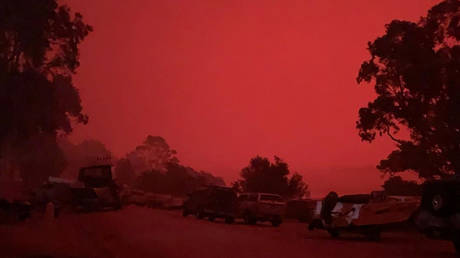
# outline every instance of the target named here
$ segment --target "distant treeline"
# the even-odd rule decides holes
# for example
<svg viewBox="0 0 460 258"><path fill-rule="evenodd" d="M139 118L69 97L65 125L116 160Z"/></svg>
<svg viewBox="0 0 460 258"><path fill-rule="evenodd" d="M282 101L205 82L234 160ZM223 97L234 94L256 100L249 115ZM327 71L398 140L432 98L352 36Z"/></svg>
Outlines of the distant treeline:
<svg viewBox="0 0 460 258"><path fill-rule="evenodd" d="M214 176L210 173L202 171L198 171L190 167L185 166L181 164L176 156L177 152L170 147L164 138L157 136L148 135L142 145L138 146L124 157L116 162L115 170L115 174L118 183L140 189L149 192L169 194L182 196L196 189L205 185L217 185L224 186L225 184L222 178Z"/></svg>

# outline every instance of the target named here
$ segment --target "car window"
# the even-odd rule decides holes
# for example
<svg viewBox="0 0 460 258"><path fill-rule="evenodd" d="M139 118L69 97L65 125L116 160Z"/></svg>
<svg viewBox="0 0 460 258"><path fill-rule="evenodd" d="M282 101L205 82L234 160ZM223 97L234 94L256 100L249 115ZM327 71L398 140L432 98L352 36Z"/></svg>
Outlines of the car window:
<svg viewBox="0 0 460 258"><path fill-rule="evenodd" d="M242 201L246 201L248 198L248 196L246 195L240 195L238 198L238 200Z"/></svg>
<svg viewBox="0 0 460 258"><path fill-rule="evenodd" d="M82 176L87 177L95 178L108 177L110 176L110 167L91 167L93 168L88 168L82 169Z"/></svg>
<svg viewBox="0 0 460 258"><path fill-rule="evenodd" d="M282 201L281 197L277 195L261 195L260 200L265 201Z"/></svg>
<svg viewBox="0 0 460 258"><path fill-rule="evenodd" d="M257 201L257 199L258 195L256 194L249 194L248 199L248 201Z"/></svg>
<svg viewBox="0 0 460 258"><path fill-rule="evenodd" d="M226 191L218 191L216 192L216 196L218 199L227 200L231 200L236 199L236 196L234 192L233 191L229 191L225 190Z"/></svg>

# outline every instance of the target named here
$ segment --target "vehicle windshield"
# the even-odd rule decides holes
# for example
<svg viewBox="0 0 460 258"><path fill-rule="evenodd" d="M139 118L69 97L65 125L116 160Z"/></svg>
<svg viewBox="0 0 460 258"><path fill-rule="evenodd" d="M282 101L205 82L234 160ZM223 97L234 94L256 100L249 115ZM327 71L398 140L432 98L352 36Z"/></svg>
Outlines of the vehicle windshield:
<svg viewBox="0 0 460 258"><path fill-rule="evenodd" d="M110 184L112 181L111 167L109 166L101 166L99 167L93 167L83 168L80 170L79 177L79 181L84 182L87 187L104 187Z"/></svg>
<svg viewBox="0 0 460 258"><path fill-rule="evenodd" d="M283 201L281 197L277 195L267 195L263 194L265 195L261 195L260 200L265 201L276 201L280 202Z"/></svg>
<svg viewBox="0 0 460 258"><path fill-rule="evenodd" d="M82 174L81 176L88 178L110 178L110 167L95 167L91 168L88 168L82 169Z"/></svg>

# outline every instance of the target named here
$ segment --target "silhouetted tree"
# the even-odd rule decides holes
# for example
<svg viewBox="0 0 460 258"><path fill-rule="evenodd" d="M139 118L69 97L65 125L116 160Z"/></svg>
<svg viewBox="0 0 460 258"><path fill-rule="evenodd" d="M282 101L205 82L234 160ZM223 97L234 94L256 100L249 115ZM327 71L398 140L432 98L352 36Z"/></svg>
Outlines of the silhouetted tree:
<svg viewBox="0 0 460 258"><path fill-rule="evenodd" d="M446 0L432 7L426 16L417 23L405 21L395 20L386 26L386 34L369 43L370 59L362 64L357 81L370 83L374 85L377 98L359 110L359 118L357 125L362 140L372 142L377 135L386 135L397 144L397 149L377 166L384 172L392 174L408 170L416 171L421 178L444 177L454 173L460 173L460 117L458 113L460 109L460 0ZM410 132L410 139L398 139L394 136L402 127Z"/></svg>
<svg viewBox="0 0 460 258"><path fill-rule="evenodd" d="M224 181L220 177L216 177L209 173L202 171L197 171L192 168L181 165L176 156L177 152L170 147L164 138L157 136L148 135L142 145L137 146L135 150L126 155L126 159L130 164L134 172L138 175L134 182L134 187L149 192L179 195L184 195L204 185L225 185Z"/></svg>
<svg viewBox="0 0 460 258"><path fill-rule="evenodd" d="M136 176L133 168L130 161L126 158L122 158L116 163L115 170L114 172L117 180L117 183L122 184L131 185L134 181Z"/></svg>
<svg viewBox="0 0 460 258"><path fill-rule="evenodd" d="M165 179L165 174L159 171L154 170L152 171L146 171L141 173L135 180L134 186L138 189L148 192L159 193L168 193L164 185Z"/></svg>
<svg viewBox="0 0 460 258"><path fill-rule="evenodd" d="M159 136L154 136L148 135L144 141L141 145L137 146L135 150L127 154L127 159L129 159L135 171L138 173L145 171L156 170L161 171L165 171L167 163L177 163L179 162L176 156L176 151L170 148L168 144L165 139Z"/></svg>
<svg viewBox="0 0 460 258"><path fill-rule="evenodd" d="M14 1L0 1L0 117L1 121L0 132L0 158L18 162L24 161L24 157L16 157L14 153L23 153L21 148L26 148L24 151L37 166L36 169L29 169L21 172L24 176L29 173L53 174L55 169L40 170L39 167L50 168L51 164L40 164L51 161L47 159L41 159L45 154L40 146L35 143L48 143L42 148L47 148L54 144L53 151L57 151L55 138L52 142L49 137L55 137L59 133L67 134L72 131L72 121L79 123L86 123L88 118L82 112L80 97L78 91L73 85L72 76L79 65L79 45L93 28L83 22L81 14L77 13L72 15L69 8L58 4L57 0L16 0ZM30 166L25 164L15 164L24 169ZM38 156L32 158L33 153ZM36 177L31 175L30 179Z"/></svg>
<svg viewBox="0 0 460 258"><path fill-rule="evenodd" d="M274 158L274 163L272 163L266 158L258 156L251 159L249 165L241 170L241 179L233 183L233 188L238 191L249 192L262 192L279 194L287 198L300 198L306 194L308 187L303 180L301 175L295 173L289 178L288 176L290 172L288 166L289 165L276 156Z"/></svg>
<svg viewBox="0 0 460 258"><path fill-rule="evenodd" d="M163 183L168 192L178 195L184 195L192 191L196 188L197 183L197 179L190 172L189 174L188 168L176 163L168 163L166 167L166 171L164 179L165 179Z"/></svg>
<svg viewBox="0 0 460 258"><path fill-rule="evenodd" d="M168 194L182 196L206 185L215 185L224 186L225 184L221 178L212 176L210 173L202 172L198 172L191 168L183 166L178 163L167 163L165 167L167 171L161 171L155 170L143 172L136 180L135 186L140 189L149 192Z"/></svg>
<svg viewBox="0 0 460 258"><path fill-rule="evenodd" d="M64 154L57 144L55 135L37 135L25 141L22 141L20 146L17 146L14 150L14 152L10 154L12 162L18 166L21 177L26 187L34 187L46 181L49 176L58 176L67 165L67 163Z"/></svg>
<svg viewBox="0 0 460 258"><path fill-rule="evenodd" d="M393 176L384 182L383 188L388 195L414 196L419 195L420 195L422 191L421 186L414 181L408 181L404 180L399 176Z"/></svg>
<svg viewBox="0 0 460 258"><path fill-rule="evenodd" d="M74 144L69 141L65 138L60 138L58 141L59 146L62 150L64 154L68 164L61 176L73 179L77 178L78 172L80 168L88 166L106 164L111 163L112 154L111 153L102 142L94 139L88 139L83 141L78 144Z"/></svg>

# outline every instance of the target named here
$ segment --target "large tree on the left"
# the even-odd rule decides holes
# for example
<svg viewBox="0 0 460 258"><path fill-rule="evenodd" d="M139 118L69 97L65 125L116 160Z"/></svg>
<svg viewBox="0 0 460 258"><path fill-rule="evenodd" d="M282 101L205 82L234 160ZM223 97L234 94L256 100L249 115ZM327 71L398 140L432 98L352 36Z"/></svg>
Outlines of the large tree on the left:
<svg viewBox="0 0 460 258"><path fill-rule="evenodd" d="M20 172L21 177L29 185L39 183L48 176L60 174L65 165L62 154L56 143L56 137L70 133L74 123L87 123L88 118L82 111L80 95L73 83L72 78L79 66L79 45L93 29L83 21L81 14L71 12L70 8L61 4L56 0L0 0L0 159L8 164L8 168L12 167Z"/></svg>

